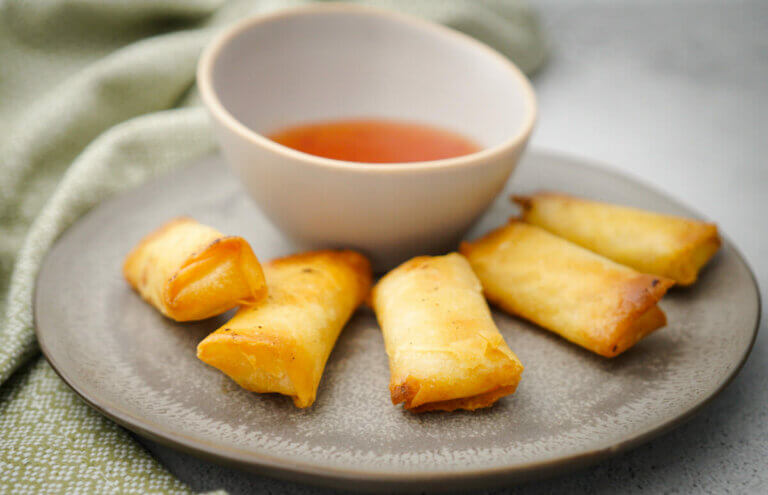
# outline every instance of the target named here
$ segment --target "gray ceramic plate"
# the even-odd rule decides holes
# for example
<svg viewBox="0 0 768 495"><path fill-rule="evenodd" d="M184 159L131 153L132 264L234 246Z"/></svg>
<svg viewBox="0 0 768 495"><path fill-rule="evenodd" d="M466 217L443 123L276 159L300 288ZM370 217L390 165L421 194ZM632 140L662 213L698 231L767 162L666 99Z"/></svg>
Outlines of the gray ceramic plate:
<svg viewBox="0 0 768 495"><path fill-rule="evenodd" d="M346 488L384 490L409 490L475 488L549 474L590 463L634 446L680 423L719 392L740 369L755 338L759 316L759 297L754 279L742 258L728 241L692 289L674 291L662 302L670 324L615 360L607 360L593 355L534 326L498 312L494 317L507 341L526 367L518 392L483 411L413 415L391 405L388 390L388 366L380 332L371 313L361 310L345 329L329 361L313 408L298 411L286 397L248 393L195 357L195 344L226 320L227 315L195 324L178 324L163 318L132 291L121 278L121 259L140 238L172 216L184 214L249 240L259 257L265 260L294 250L260 214L218 157L211 157L101 205L65 233L50 252L40 272L35 299L36 330L44 354L63 379L92 406L125 427L153 439L202 456L274 476ZM695 214L660 194L629 179L573 159L547 154L528 154L506 191L524 192L547 188L683 215ZM503 194L468 236L474 237L504 222L515 211Z"/></svg>

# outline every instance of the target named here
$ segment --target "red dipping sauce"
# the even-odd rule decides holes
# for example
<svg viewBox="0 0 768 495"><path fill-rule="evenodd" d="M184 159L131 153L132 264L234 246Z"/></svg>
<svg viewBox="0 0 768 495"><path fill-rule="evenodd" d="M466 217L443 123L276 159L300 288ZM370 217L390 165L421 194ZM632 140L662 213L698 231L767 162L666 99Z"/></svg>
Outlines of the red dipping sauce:
<svg viewBox="0 0 768 495"><path fill-rule="evenodd" d="M269 136L272 141L302 152L322 157L338 160L371 163L399 163L437 160L462 156L480 151L481 147L471 140L457 133L436 127L417 123L388 120L370 120L345 120L305 124L281 130Z"/></svg>

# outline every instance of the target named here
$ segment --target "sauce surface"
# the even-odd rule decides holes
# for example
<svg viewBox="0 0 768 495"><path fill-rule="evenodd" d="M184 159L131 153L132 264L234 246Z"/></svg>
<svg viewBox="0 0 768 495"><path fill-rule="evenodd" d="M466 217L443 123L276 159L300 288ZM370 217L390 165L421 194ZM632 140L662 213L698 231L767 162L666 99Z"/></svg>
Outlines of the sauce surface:
<svg viewBox="0 0 768 495"><path fill-rule="evenodd" d="M457 133L429 125L404 121L371 119L369 120L344 120L304 124L281 130L268 136L272 140L280 144L305 153L338 160L371 163L398 163L436 160L461 156L479 151L481 147L471 140Z"/></svg>

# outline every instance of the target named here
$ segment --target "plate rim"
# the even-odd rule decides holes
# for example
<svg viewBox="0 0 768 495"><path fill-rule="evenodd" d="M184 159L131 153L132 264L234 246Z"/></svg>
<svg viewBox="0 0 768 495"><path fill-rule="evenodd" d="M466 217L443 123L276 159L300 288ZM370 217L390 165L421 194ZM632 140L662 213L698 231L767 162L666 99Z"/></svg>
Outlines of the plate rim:
<svg viewBox="0 0 768 495"><path fill-rule="evenodd" d="M426 488L449 490L481 484L485 487L497 486L505 482L537 479L587 466L632 449L685 423L709 404L730 384L743 368L753 349L759 331L762 314L762 300L759 284L753 270L737 246L721 231L721 237L747 271L756 299L756 308L751 339L738 363L712 393L684 412L668 420L662 420L629 438L586 451L526 463L468 470L419 472L395 471L377 471L364 468L345 468L302 461L292 461L289 465L283 458L234 447L222 448L220 444L215 444L165 429L124 409L93 397L79 386L56 362L38 326L38 292L39 282L47 267L54 248L75 226L101 208L121 200L139 188L185 170L183 166L115 195L96 205L66 228L56 239L46 254L36 275L32 299L33 326L37 342L48 363L65 384L90 407L119 425L143 437L210 461L285 480L338 488L349 488L347 483L356 482L355 488L367 491L402 490L412 489L422 491ZM548 150L536 149L525 153L544 159L574 162L599 174L616 176L649 190L700 218L705 218L699 212L633 174L618 170L602 161L574 154ZM225 159L218 151L189 160L191 166L215 159Z"/></svg>

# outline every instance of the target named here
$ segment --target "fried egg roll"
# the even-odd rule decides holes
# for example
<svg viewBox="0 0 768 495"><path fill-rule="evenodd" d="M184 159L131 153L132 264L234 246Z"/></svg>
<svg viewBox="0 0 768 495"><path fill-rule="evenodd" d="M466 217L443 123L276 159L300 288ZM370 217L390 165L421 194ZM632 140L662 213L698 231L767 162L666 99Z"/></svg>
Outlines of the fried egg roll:
<svg viewBox="0 0 768 495"><path fill-rule="evenodd" d="M516 196L512 198L522 207L524 220L601 255L645 273L650 273L669 278L681 285L690 285L696 281L699 271L717 252L721 243L716 225L710 223L662 214L554 193L538 193L531 196Z"/></svg>
<svg viewBox="0 0 768 495"><path fill-rule="evenodd" d="M261 393L273 392L291 396L296 407L305 408L313 404L326 362L342 329L355 310L367 296L371 285L371 270L369 261L361 254L351 251L329 251L303 253L274 260L264 266L269 292L267 298L254 305L242 307L231 320L203 340L197 347L198 358L223 372L245 389Z"/></svg>
<svg viewBox="0 0 768 495"><path fill-rule="evenodd" d="M254 302L264 297L267 290L261 266L248 243L241 237L225 236L215 229L199 223L191 218L182 217L170 221L143 239L128 255L124 263L123 272L125 279L146 300L166 316L177 321L188 321L205 319L225 312L240 304Z"/></svg>
<svg viewBox="0 0 768 495"><path fill-rule="evenodd" d="M505 342L494 323L479 282L466 259L457 252L445 256L413 258L391 271L381 279L372 292L372 304L382 331L389 360L391 376L389 388L393 404L404 403L404 408L417 412L436 410L451 411L458 409L474 410L494 404L498 399L515 391L523 370L521 363Z"/></svg>
<svg viewBox="0 0 768 495"><path fill-rule="evenodd" d="M665 315L656 304L674 282L667 278L641 273L591 252L540 228L513 219L510 223L475 241L462 243L460 250L467 258L482 284L488 300L510 313L527 319L593 352L606 357L614 357L632 346L645 336L666 324Z"/></svg>

